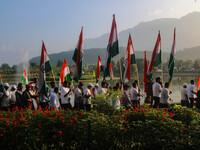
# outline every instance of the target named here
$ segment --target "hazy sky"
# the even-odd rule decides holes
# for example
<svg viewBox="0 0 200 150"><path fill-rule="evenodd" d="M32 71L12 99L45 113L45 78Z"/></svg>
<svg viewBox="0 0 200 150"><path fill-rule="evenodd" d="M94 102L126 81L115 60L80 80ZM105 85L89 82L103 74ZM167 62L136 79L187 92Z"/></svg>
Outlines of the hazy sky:
<svg viewBox="0 0 200 150"><path fill-rule="evenodd" d="M81 26L84 26L84 39L97 37L110 31L112 19L112 14L115 13L117 23L118 31L133 27L142 21L147 21L159 18L178 18L194 11L200 11L200 0L174 0L0 0L0 65L4 62L11 64L19 63L24 59L21 55L27 50L29 53L29 58L40 55L41 51L41 40L44 40L49 54L57 52L70 50L75 48L81 28Z"/></svg>

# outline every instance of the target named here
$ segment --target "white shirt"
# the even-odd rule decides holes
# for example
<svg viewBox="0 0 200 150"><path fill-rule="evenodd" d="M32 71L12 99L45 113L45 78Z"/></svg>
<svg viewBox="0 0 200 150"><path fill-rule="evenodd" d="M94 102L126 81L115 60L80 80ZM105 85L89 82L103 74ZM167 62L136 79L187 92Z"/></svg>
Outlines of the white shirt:
<svg viewBox="0 0 200 150"><path fill-rule="evenodd" d="M84 104L91 104L91 100L89 100L93 97L91 96L88 98L84 97L83 105ZM87 88L86 88L84 92L84 96L85 95L87 96L92 95L91 90Z"/></svg>
<svg viewBox="0 0 200 150"><path fill-rule="evenodd" d="M65 98L64 95L67 94L70 90L70 88L66 87L62 87L61 90L61 104L68 104L69 102L70 97L71 99L71 93L72 95L71 91Z"/></svg>
<svg viewBox="0 0 200 150"><path fill-rule="evenodd" d="M98 88L95 88L94 86L93 90L95 95L98 94Z"/></svg>
<svg viewBox="0 0 200 150"><path fill-rule="evenodd" d="M139 100L138 95L139 94L137 88L132 87L129 93L130 93L130 99L133 100Z"/></svg>
<svg viewBox="0 0 200 150"><path fill-rule="evenodd" d="M12 103L10 104L15 104L15 103L16 101L16 96L15 94L16 90L14 91L10 91L10 99L14 100L10 102ZM14 101L15 101L15 102L12 102Z"/></svg>
<svg viewBox="0 0 200 150"><path fill-rule="evenodd" d="M194 94L191 92L194 91L194 85L190 84L189 84L187 89L189 90L187 90L188 98L194 98Z"/></svg>
<svg viewBox="0 0 200 150"><path fill-rule="evenodd" d="M187 100L187 88L182 88L181 91L181 100Z"/></svg>
<svg viewBox="0 0 200 150"><path fill-rule="evenodd" d="M167 88L162 88L161 93L160 103L164 104L168 104L169 92Z"/></svg>
<svg viewBox="0 0 200 150"><path fill-rule="evenodd" d="M56 107L56 109L58 109L60 105L59 100L56 93L55 92L51 94L50 99L50 105L53 109L54 108Z"/></svg>
<svg viewBox="0 0 200 150"><path fill-rule="evenodd" d="M161 97L161 85L157 82L155 82L152 87L153 91L153 96L157 97Z"/></svg>
<svg viewBox="0 0 200 150"><path fill-rule="evenodd" d="M102 88L102 86L99 91L99 94L106 94L107 93L107 89L106 88Z"/></svg>
<svg viewBox="0 0 200 150"><path fill-rule="evenodd" d="M49 95L50 95L54 92L54 88L50 88L49 91Z"/></svg>
<svg viewBox="0 0 200 150"><path fill-rule="evenodd" d="M82 94L82 90L81 89L77 87L74 92L75 98L75 102L79 102L80 98L81 100Z"/></svg>
<svg viewBox="0 0 200 150"><path fill-rule="evenodd" d="M5 107L10 106L10 94L8 90L6 92L5 90L5 95L7 96L4 96L1 103L1 107Z"/></svg>

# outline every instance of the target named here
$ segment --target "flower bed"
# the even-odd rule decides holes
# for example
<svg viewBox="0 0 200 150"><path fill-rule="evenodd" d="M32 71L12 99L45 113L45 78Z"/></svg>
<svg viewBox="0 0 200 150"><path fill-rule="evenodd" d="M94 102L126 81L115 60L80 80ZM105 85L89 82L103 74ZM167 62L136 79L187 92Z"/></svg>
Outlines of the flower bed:
<svg viewBox="0 0 200 150"><path fill-rule="evenodd" d="M41 111L43 110L33 111L29 109L21 111L22 110L16 110L13 112L0 112L0 142L1 148L8 149L88 149L86 148L95 149L199 149L200 145L199 137L200 139L199 118L199 113L189 109L176 106L171 109L153 109L143 105L140 109L121 110L117 112L102 113L95 111L87 112L83 110L70 110L66 111L62 110L58 111L54 110L49 110Z"/></svg>

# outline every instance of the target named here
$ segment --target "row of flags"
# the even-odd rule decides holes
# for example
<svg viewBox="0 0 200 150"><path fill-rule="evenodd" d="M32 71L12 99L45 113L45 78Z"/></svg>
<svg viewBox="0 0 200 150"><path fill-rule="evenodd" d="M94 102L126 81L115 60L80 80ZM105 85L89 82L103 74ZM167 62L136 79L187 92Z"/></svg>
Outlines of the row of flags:
<svg viewBox="0 0 200 150"><path fill-rule="evenodd" d="M117 27L115 17L115 15L113 15L113 19L108 43L106 53L106 57L104 69L103 68L102 65L100 56L98 56L98 60L96 72L96 81L97 83L100 79L100 72L103 70L104 72L103 81L108 76L110 76L111 80L113 78L112 59L119 54L119 45ZM158 66L162 63L161 50L161 38L160 31L159 31L157 39L151 58L149 65L148 66L147 60L146 53L145 51L144 75L144 79L143 77L144 82L148 82L152 80L152 75L154 67ZM124 59L122 72L120 72L122 78L120 79L125 83L126 83L131 80L131 65L134 64L137 66L135 56L134 49L130 33L129 35L126 54ZM42 42L42 47L40 64L39 77L39 92L46 95L47 91L46 84L46 73L52 71L52 69L50 61L43 41ZM75 49L72 59L75 63L73 78L76 82L80 82L79 81L82 76L83 68L83 28L82 26L81 30L76 48ZM174 38L170 57L169 66L168 65L169 71L169 82L171 82L173 74L175 57L176 49L176 37L175 28L174 31ZM66 81L71 81L70 70L67 63L66 58L63 63L60 75L60 84L63 84L65 80ZM24 71L23 75L21 79L25 86L28 82L27 74L25 68ZM119 60L120 60L120 56L119 55Z"/></svg>

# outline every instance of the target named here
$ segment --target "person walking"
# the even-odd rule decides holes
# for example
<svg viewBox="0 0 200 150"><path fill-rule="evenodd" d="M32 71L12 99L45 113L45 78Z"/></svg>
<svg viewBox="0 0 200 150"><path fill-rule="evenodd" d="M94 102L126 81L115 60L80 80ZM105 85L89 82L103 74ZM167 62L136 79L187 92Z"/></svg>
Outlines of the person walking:
<svg viewBox="0 0 200 150"><path fill-rule="evenodd" d="M57 109L57 111L60 107L60 104L58 96L57 97L58 91L58 87L55 87L54 90L55 91L51 94L50 99L50 105L52 109Z"/></svg>
<svg viewBox="0 0 200 150"><path fill-rule="evenodd" d="M188 97L187 92L187 84L185 83L184 82L183 87L181 90L181 106L185 106L189 107Z"/></svg>
<svg viewBox="0 0 200 150"><path fill-rule="evenodd" d="M15 109L16 103L16 95L15 94L17 89L15 85L13 85L11 86L10 95L10 108L12 111L14 107Z"/></svg>
<svg viewBox="0 0 200 150"><path fill-rule="evenodd" d="M26 89L23 93L23 101L24 107L28 108L29 106L33 107L31 108L34 109L33 104L33 102L30 92L32 89L32 85L31 84L27 84L26 87Z"/></svg>
<svg viewBox="0 0 200 150"><path fill-rule="evenodd" d="M15 92L16 100L16 105L17 105L19 109L23 108L25 104L24 103L23 98L23 94L22 90L23 88L23 84L21 83L19 83L17 87L17 91Z"/></svg>
<svg viewBox="0 0 200 150"><path fill-rule="evenodd" d="M121 106L123 106L127 109L131 107L132 105L132 103L129 96L128 91L128 90L130 86L129 87L126 83L124 86L123 96L121 100Z"/></svg>
<svg viewBox="0 0 200 150"><path fill-rule="evenodd" d="M68 109L72 109L71 103L70 103L72 92L71 87L70 89L71 83L70 82L64 81L63 86L61 89L61 106L64 110Z"/></svg>
<svg viewBox="0 0 200 150"><path fill-rule="evenodd" d="M169 84L170 83L166 82L164 87L162 88L161 93L160 104L160 108L170 108L170 104L169 104L168 100L172 100L170 99L169 98L172 93L172 92L168 90L169 86Z"/></svg>
<svg viewBox="0 0 200 150"><path fill-rule="evenodd" d="M98 83L96 83L93 89L93 91L95 95L99 93L98 92L99 87Z"/></svg>
<svg viewBox="0 0 200 150"><path fill-rule="evenodd" d="M188 84L187 93L190 103L189 101L189 108L193 108L194 100L194 94L198 94L195 92L194 91L194 80L191 80L189 86Z"/></svg>
<svg viewBox="0 0 200 150"><path fill-rule="evenodd" d="M135 107L139 108L140 104L140 99L139 101L140 93L138 90L136 81L135 83L134 81L132 84L132 87L130 91L130 95L131 101L134 107Z"/></svg>
<svg viewBox="0 0 200 150"><path fill-rule="evenodd" d="M94 86L90 83L88 83L87 87L84 92L84 99L83 103L87 111L90 111L92 107L91 99L93 98L91 91L91 88Z"/></svg>
<svg viewBox="0 0 200 150"><path fill-rule="evenodd" d="M9 87L9 84L8 83L4 83L4 92L0 94L2 98L1 105L1 110L6 111L8 111L10 108L10 92L8 91Z"/></svg>
<svg viewBox="0 0 200 150"><path fill-rule="evenodd" d="M153 95L154 103L153 108L157 108L159 106L161 95L161 89L160 80L161 80L159 76L158 78L157 76L156 81L153 85L152 90L153 88Z"/></svg>
<svg viewBox="0 0 200 150"><path fill-rule="evenodd" d="M83 96L84 92L83 91L83 87L84 85L82 81L80 81L79 84L75 89L74 94L75 98L74 103L75 101L74 108L84 109L83 102Z"/></svg>
<svg viewBox="0 0 200 150"><path fill-rule="evenodd" d="M100 91L99 89L99 94L105 95L107 92L107 83L103 81L101 84Z"/></svg>

